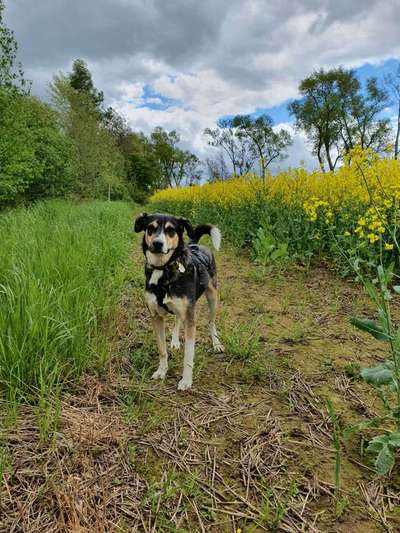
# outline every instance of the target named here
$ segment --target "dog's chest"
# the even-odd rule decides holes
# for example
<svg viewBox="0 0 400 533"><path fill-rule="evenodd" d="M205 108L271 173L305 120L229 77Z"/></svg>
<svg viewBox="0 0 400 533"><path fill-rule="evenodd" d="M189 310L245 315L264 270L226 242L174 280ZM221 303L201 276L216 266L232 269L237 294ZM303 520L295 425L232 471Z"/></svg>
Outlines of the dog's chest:
<svg viewBox="0 0 400 533"><path fill-rule="evenodd" d="M146 291L145 295L147 306L152 314L157 314L164 317L167 313L171 313L180 316L184 314L187 306L186 303L186 298L177 295L173 292L173 287L168 281L168 277L164 271L159 269L146 270Z"/></svg>
<svg viewBox="0 0 400 533"><path fill-rule="evenodd" d="M169 312L183 318L185 314L187 306L187 299L175 296L170 295L166 292L161 301L155 293L150 291L146 291L145 296L146 302L151 314L153 315L166 316Z"/></svg>

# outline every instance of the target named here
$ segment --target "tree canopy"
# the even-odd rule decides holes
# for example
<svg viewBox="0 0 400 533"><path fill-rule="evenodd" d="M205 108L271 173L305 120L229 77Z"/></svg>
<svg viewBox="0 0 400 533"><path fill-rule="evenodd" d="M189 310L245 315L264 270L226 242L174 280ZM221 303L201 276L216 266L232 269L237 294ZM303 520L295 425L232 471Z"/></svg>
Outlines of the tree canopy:
<svg viewBox="0 0 400 533"><path fill-rule="evenodd" d="M390 133L389 119L381 118L381 113L388 103L388 96L386 91L378 86L376 78L369 78L363 91L353 71L341 67L326 71L322 68L300 82L299 89L301 98L289 104L289 111L294 116L296 127L305 132L311 144L313 152L317 157L321 168L324 170L327 163L329 170L334 170L339 160L353 148L360 145L363 149L370 148L378 152L383 151L389 141Z"/></svg>

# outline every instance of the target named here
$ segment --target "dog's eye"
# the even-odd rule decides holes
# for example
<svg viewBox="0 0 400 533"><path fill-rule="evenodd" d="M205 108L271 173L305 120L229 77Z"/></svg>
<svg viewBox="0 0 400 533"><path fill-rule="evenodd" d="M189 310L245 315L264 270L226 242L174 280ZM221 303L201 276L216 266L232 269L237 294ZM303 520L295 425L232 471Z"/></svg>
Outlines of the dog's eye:
<svg viewBox="0 0 400 533"><path fill-rule="evenodd" d="M148 226L147 231L148 235L150 236L154 233L155 229L154 226Z"/></svg>
<svg viewBox="0 0 400 533"><path fill-rule="evenodd" d="M174 228L170 227L168 228L166 229L168 230L166 230L169 237L174 237L176 233L176 230Z"/></svg>

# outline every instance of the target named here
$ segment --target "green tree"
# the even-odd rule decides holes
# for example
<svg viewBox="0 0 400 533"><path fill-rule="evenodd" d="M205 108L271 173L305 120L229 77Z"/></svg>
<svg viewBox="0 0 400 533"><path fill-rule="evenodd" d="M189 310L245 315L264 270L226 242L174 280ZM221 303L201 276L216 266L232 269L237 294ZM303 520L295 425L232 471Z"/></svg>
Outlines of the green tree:
<svg viewBox="0 0 400 533"><path fill-rule="evenodd" d="M0 85L3 89L14 90L24 93L29 93L30 83L25 80L21 64L16 61L18 46L13 31L6 27L4 20L4 12L5 6L3 0L0 0Z"/></svg>
<svg viewBox="0 0 400 533"><path fill-rule="evenodd" d="M390 133L389 120L379 118L381 112L387 104L388 98L387 93L378 86L376 79L368 79L364 93L359 82L352 70L346 70L341 67L326 71L322 68L300 82L299 89L301 98L290 103L288 107L290 112L294 116L297 129L305 131L314 153L317 157L321 168L324 171L326 162L329 170L334 170L339 160L354 147L358 145L364 148L371 148L377 151L382 151L388 141Z"/></svg>
<svg viewBox="0 0 400 533"><path fill-rule="evenodd" d="M180 186L186 181L191 184L200 179L199 161L197 157L188 151L184 151L177 146L180 141L180 138L176 131L167 132L160 127L156 127L150 136L150 142L153 154L161 169L162 185L166 187Z"/></svg>
<svg viewBox="0 0 400 533"><path fill-rule="evenodd" d="M234 175L241 175L249 171L253 166L255 159L254 151L251 148L251 143L247 136L242 135L240 131L234 127L231 119L222 119L217 122L217 128L212 129L208 128L204 129L204 134L208 136L208 145L219 148L225 153L232 165Z"/></svg>
<svg viewBox="0 0 400 533"><path fill-rule="evenodd" d="M36 98L20 94L16 94L0 88L0 205L11 205L23 200L32 200L44 197L63 195L71 189L74 156L73 147L59 129L56 116L49 106L41 102Z"/></svg>
<svg viewBox="0 0 400 533"><path fill-rule="evenodd" d="M50 87L51 100L59 115L61 127L74 146L76 157L76 166L75 189L78 194L85 197L102 197L117 198L126 194L124 161L113 137L103 124L102 119L93 103L92 95L77 90L72 87L68 77L61 75L55 77Z"/></svg>
<svg viewBox="0 0 400 533"><path fill-rule="evenodd" d="M95 88L92 80L92 76L84 60L78 58L73 62L72 71L68 76L69 82L72 88L88 98L88 102L92 102L96 108L99 108L102 104L104 100L104 95L102 91L100 91Z"/></svg>
<svg viewBox="0 0 400 533"><path fill-rule="evenodd" d="M256 118L246 115L238 115L232 119L232 123L233 127L237 128L238 135L243 137L249 142L251 152L253 153L254 159L258 159L260 166L261 176L264 181L268 167L274 160L281 160L287 157L286 149L293 143L290 135L286 130L282 129L276 132L273 128L273 121L268 115L264 114Z"/></svg>

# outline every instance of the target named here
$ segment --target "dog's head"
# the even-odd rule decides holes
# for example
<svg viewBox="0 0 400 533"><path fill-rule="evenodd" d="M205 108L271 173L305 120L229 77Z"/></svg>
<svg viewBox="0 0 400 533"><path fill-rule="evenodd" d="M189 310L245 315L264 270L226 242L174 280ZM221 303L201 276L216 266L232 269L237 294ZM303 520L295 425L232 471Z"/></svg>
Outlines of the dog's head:
<svg viewBox="0 0 400 533"><path fill-rule="evenodd" d="M183 249L184 243L183 236L185 229L190 238L193 234L193 228L190 222L184 218L180 218L167 214L151 214L143 213L135 219L134 232L144 232L143 245L143 250L149 263L156 267L164 266L172 256L176 250Z"/></svg>

